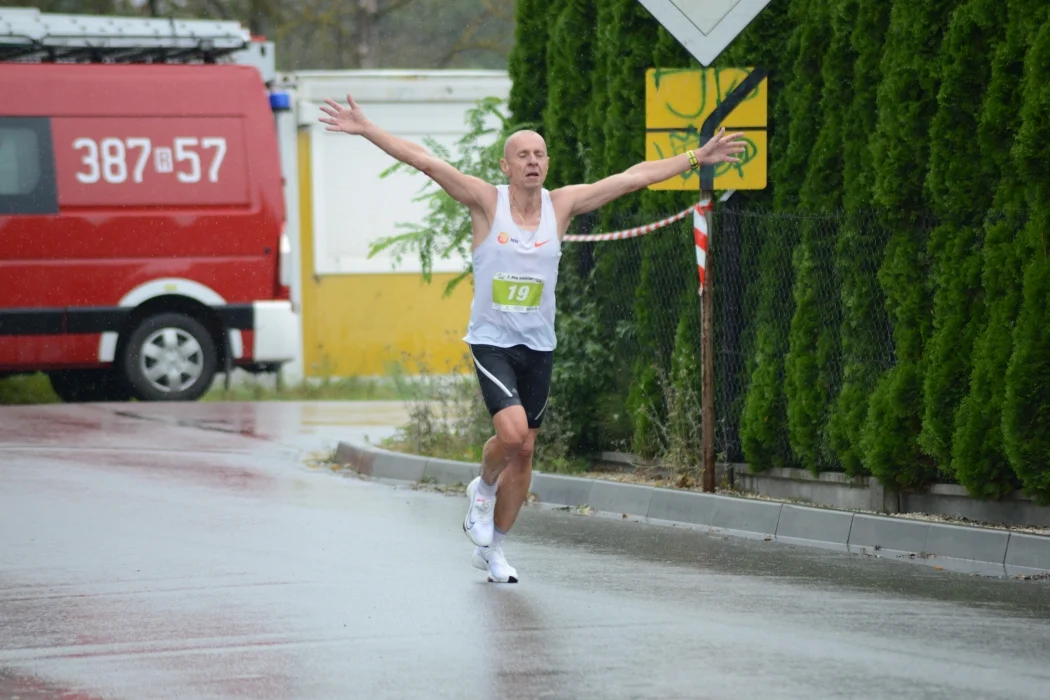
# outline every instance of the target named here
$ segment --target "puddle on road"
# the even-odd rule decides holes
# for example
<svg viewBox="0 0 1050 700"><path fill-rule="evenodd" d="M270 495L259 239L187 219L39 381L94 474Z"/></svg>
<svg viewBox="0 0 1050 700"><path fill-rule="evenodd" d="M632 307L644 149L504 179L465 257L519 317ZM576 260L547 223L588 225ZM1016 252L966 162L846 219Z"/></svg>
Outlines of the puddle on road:
<svg viewBox="0 0 1050 700"><path fill-rule="evenodd" d="M316 427L350 427L399 426L409 422L407 405L398 401L363 401L356 402L213 402L176 405L136 404L124 411L136 418L159 420L192 425L246 435L263 435L269 437L291 434L312 434Z"/></svg>
<svg viewBox="0 0 1050 700"><path fill-rule="evenodd" d="M289 441L300 443L302 438L330 440L359 433L364 427L384 434L408 423L408 407L401 401L364 401L360 402L208 402L166 403L60 404L44 406L9 407L0 410L0 444L7 447L50 446L61 444L89 446L95 443L119 447L113 439L128 435L130 444L143 437L144 425L167 426L276 442ZM184 440L176 430L169 435L157 433L163 437L175 436L177 442Z"/></svg>

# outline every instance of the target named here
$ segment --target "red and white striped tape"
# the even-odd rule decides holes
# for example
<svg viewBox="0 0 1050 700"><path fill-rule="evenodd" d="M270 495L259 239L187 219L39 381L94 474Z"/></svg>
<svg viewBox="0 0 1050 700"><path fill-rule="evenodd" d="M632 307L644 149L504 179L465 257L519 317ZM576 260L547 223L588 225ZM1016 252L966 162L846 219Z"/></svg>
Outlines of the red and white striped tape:
<svg viewBox="0 0 1050 700"><path fill-rule="evenodd" d="M700 285L698 293L702 296L706 277L706 260L710 233L707 220L706 213L712 210L712 203L709 198L703 200L694 207L694 235L696 255Z"/></svg>
<svg viewBox="0 0 1050 700"><path fill-rule="evenodd" d="M672 216L647 225L615 232L602 234L587 234L565 235L562 241L577 242L596 242L618 240L631 238L647 234L681 220L688 216L690 212L694 212L699 205L694 205Z"/></svg>
<svg viewBox="0 0 1050 700"><path fill-rule="evenodd" d="M702 296L706 275L706 260L710 233L708 229L706 213L712 210L712 202L710 198L706 198L698 203L672 216L647 225L605 234L589 234L565 235L563 240L570 242L598 242L627 239L651 233L683 219L691 213L693 214L693 227L698 273L700 284L698 293Z"/></svg>

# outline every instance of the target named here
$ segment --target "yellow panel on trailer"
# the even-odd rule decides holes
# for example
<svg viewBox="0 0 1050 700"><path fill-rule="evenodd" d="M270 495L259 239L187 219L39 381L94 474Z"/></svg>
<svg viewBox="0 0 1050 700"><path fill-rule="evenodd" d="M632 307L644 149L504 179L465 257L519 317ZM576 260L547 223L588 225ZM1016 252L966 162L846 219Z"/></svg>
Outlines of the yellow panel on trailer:
<svg viewBox="0 0 1050 700"><path fill-rule="evenodd" d="M427 179L418 173L379 177L394 161L362 138L329 133L316 121L324 95L343 100L349 91L371 119L400 136L420 143L428 136L450 147L466 132L466 114L476 98L491 96L506 99L510 84L504 73L483 71L437 71L413 73L390 71L342 71L296 74L299 115L298 155L304 375L310 377L383 376L396 370L414 374L422 367L428 372L440 374L473 369L464 360L468 349L462 341L469 317L472 289L469 277L448 297L444 297L445 286L467 266L462 258L435 262L431 284L423 282L418 261L409 253L399 264L387 252L369 258L369 246L378 239L400 233L397 223L424 223L427 205L414 201Z"/></svg>

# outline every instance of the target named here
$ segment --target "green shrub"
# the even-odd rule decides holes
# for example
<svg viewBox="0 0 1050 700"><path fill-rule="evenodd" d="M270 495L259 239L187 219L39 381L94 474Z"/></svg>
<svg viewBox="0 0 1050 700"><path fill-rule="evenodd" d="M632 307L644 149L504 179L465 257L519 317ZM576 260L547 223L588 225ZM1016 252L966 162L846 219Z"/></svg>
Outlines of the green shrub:
<svg viewBox="0 0 1050 700"><path fill-rule="evenodd" d="M754 343L740 429L743 454L754 470L794 465L795 461L788 438L789 430L784 362L789 346L789 320L794 314L794 300L791 294L795 278L792 259L800 238L797 222L776 216L767 225L764 236L777 238L775 244L767 240L761 253L758 308L754 321ZM797 174L805 168L820 122L812 117L811 104L817 101L821 88L820 62L829 33L823 0L800 0L787 6L788 18L791 28L787 41L785 66L790 65L790 82L773 98L772 111L776 127L770 135L770 183L775 211L795 210L802 181Z"/></svg>
<svg viewBox="0 0 1050 700"><path fill-rule="evenodd" d="M791 321L785 385L790 443L800 465L814 473L839 467L834 453L827 441L826 430L832 396L837 395L840 378L839 316L833 255L836 226L831 218L816 218L813 213L834 211L842 205L842 142L844 121L849 103L850 81L855 54L849 41L855 17L857 0L836 0L821 12L814 12L810 20L820 25L812 29L796 67L796 76L809 74L809 99L819 102L819 124L819 134L803 133L801 139L813 139L812 153L800 192L800 209L808 215L799 222L802 228L799 248L795 252L794 316ZM811 60L822 52L821 41L828 42L819 67ZM803 105L796 105L795 111L804 118L808 115Z"/></svg>
<svg viewBox="0 0 1050 700"><path fill-rule="evenodd" d="M1025 269L1020 310L1014 330L1013 349L1005 377L1006 390L1003 407L1003 433L1006 452L1027 493L1043 504L1050 504L1050 239L1050 185L1045 176L1046 163L1050 161L1050 20L1044 20L1025 59L1024 98L1021 111L1022 121L1015 145L1015 157L1026 186L1026 195L1031 218L1024 234Z"/></svg>
<svg viewBox="0 0 1050 700"><path fill-rule="evenodd" d="M591 75L594 68L594 48L592 28L596 19L594 3L588 0L568 0L562 6L551 26L547 52L548 91L546 108L543 115L549 160L548 182L546 186L550 189L583 181L586 174L585 164L581 156L586 122L580 118L591 86L579 77Z"/></svg>
<svg viewBox="0 0 1050 700"><path fill-rule="evenodd" d="M634 377L627 400L627 407L630 412L634 429L631 445L632 452L646 459L655 459L660 453L659 427L666 414L660 383L661 370L658 365L638 359L632 373Z"/></svg>
<svg viewBox="0 0 1050 700"><path fill-rule="evenodd" d="M856 60L852 63L851 98L843 125L842 151L843 177L842 205L847 213L835 244L835 277L840 283L841 327L839 335L842 359L841 387L831 406L828 422L828 439L840 465L851 476L866 474L861 445L862 428L867 418L868 404L879 374L888 363L879 351L882 339L889 333L883 295L876 276L884 247L883 231L868 214L873 192L875 168L869 145L870 138L875 129L877 113L877 90L882 74L881 60L883 43L890 16L890 4L882 2L858 2L850 42Z"/></svg>
<svg viewBox="0 0 1050 700"><path fill-rule="evenodd" d="M1006 29L1006 11L1000 0L970 0L954 13L944 42L941 59L942 80L938 100L938 109L930 131L930 167L926 184L933 210L942 223L931 234L928 246L933 294L933 331L925 349L924 412L919 444L925 454L935 459L941 472L951 477L951 440L956 412L964 395L972 368L973 343L987 313L980 283L981 263L979 248L983 233L980 221L992 202L993 189L988 186L999 174L990 154L981 153L980 142L975 139L982 103L972 97L982 93L989 81L994 50Z"/></svg>
<svg viewBox="0 0 1050 700"><path fill-rule="evenodd" d="M940 79L939 51L951 11L956 4L950 0L894 0L882 62L883 78L878 91L878 113L872 148L875 164L874 203L884 210L893 231L879 275L893 329L897 364L879 378L863 431L866 467L885 485L917 489L933 480L937 470L919 451L918 442L922 416L923 348L930 334L930 302L926 286L929 265L925 257L927 229L921 216L927 206L922 194L930 150L928 134L935 112Z"/></svg>
<svg viewBox="0 0 1050 700"><path fill-rule="evenodd" d="M512 82L508 105L512 122L536 124L538 129L542 129L548 94L547 54L551 20L556 4L553 0L518 0L515 5L515 41L508 58L508 72Z"/></svg>
<svg viewBox="0 0 1050 700"><path fill-rule="evenodd" d="M790 220L786 225L779 218L774 221L779 225L767 225L764 234L769 238L761 250L758 307L755 314L754 345L748 364L749 374L740 426L740 436L743 453L752 470L795 466L788 439L783 359L788 349L788 333L784 320L792 317L793 300L790 292L793 272L790 254L797 242L797 229Z"/></svg>
<svg viewBox="0 0 1050 700"><path fill-rule="evenodd" d="M999 174L991 180L998 184L982 250L982 286L987 302L987 320L975 341L973 367L967 393L957 413L952 444L952 469L960 483L975 497L1000 498L1021 486L1005 452L1002 429L1002 409L1005 390L1004 376L1013 350L1012 332L1020 303L1022 271L1023 245L1017 234L1024 226L1025 204L1023 180L1017 173L1011 150L1020 121L1024 58L1046 8L1042 0L1011 0L1007 3L1008 19L1004 40L997 45L977 133L982 152Z"/></svg>

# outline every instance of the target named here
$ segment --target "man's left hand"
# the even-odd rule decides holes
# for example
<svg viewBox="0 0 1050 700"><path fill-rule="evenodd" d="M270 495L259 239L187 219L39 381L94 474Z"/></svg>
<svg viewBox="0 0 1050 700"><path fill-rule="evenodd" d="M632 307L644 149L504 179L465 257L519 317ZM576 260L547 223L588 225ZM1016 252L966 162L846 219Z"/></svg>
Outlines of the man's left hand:
<svg viewBox="0 0 1050 700"><path fill-rule="evenodd" d="M743 153L746 149L746 142L738 139L744 134L740 132L726 135L724 127L702 147L697 155L701 164L715 164L723 162L730 162L739 163L740 159L735 157L734 154Z"/></svg>

